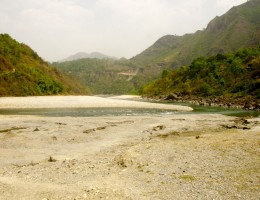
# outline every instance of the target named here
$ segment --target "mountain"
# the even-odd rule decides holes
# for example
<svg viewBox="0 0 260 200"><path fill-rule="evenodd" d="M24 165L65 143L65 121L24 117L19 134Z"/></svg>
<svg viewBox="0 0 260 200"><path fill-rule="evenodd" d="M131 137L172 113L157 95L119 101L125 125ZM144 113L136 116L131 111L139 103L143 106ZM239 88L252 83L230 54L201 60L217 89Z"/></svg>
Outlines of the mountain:
<svg viewBox="0 0 260 200"><path fill-rule="evenodd" d="M231 52L243 47L253 47L260 44L260 0L251 0L241 5L231 8L227 13L219 17L215 17L207 26L204 30L196 32L192 34L186 34L182 36L168 35L161 38L150 47L138 55L130 60L140 66L157 65L172 69L173 68L190 64L193 59L199 56L210 56L219 53Z"/></svg>
<svg viewBox="0 0 260 200"><path fill-rule="evenodd" d="M257 47L260 43L260 0L251 0L241 5L231 8L227 13L210 21L205 29L191 34L186 34L182 36L170 35L164 36L158 40L150 47L138 55L128 60L123 59L114 61L107 59L102 60L94 59L85 59L55 64L60 70L73 76L80 80L90 87L94 94L114 94L135 93L142 92L142 87L159 77L164 69L171 70L186 65L190 65L195 57L203 56L207 58L218 53L223 54L227 52L233 52L242 47Z"/></svg>
<svg viewBox="0 0 260 200"><path fill-rule="evenodd" d="M10 37L8 34L0 34L0 96L17 96L40 95L72 94L88 94L87 89L79 83L70 77L62 73L55 68L51 66L41 58L37 54L36 52L26 45L18 42Z"/></svg>
<svg viewBox="0 0 260 200"><path fill-rule="evenodd" d="M85 58L90 58L105 59L118 59L115 57L111 57L101 53L97 52L93 52L89 54L84 52L79 52L60 61L61 62L71 61Z"/></svg>
<svg viewBox="0 0 260 200"><path fill-rule="evenodd" d="M93 94L125 94L134 92L135 87L131 80L136 74L136 67L128 60L123 59L117 60L107 59L87 58L82 59L64 62L57 62L52 64L61 71L74 77L78 80L81 80L84 84L88 86Z"/></svg>

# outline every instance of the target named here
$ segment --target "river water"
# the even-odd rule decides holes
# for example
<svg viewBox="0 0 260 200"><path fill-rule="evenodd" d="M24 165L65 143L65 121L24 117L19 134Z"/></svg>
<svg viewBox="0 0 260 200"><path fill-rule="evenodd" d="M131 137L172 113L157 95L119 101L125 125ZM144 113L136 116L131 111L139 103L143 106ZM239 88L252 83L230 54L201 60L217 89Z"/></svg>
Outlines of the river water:
<svg viewBox="0 0 260 200"><path fill-rule="evenodd" d="M62 116L83 117L92 117L113 116L140 116L161 115L165 115L188 114L222 114L231 116L244 117L260 117L260 112L256 111L248 111L240 109L215 107L204 106L200 106L188 103L173 103L179 105L189 106L195 109L191 112L178 112L170 110L153 109L121 108L37 108L15 109L0 109L0 115L32 115L49 116L58 117Z"/></svg>

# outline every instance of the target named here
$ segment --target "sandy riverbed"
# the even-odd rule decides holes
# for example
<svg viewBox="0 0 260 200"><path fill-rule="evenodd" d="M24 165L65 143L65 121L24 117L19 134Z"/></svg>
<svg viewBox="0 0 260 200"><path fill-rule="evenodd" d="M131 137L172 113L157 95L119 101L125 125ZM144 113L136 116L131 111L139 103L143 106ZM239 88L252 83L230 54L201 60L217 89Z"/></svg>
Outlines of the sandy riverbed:
<svg viewBox="0 0 260 200"><path fill-rule="evenodd" d="M137 98L134 96L129 96L123 95L125 96L118 97L106 98L94 96L47 96L25 97L0 97L0 108L82 108L86 107L91 108L98 108L102 107L115 108L119 107L124 108L124 107L133 108L141 108L162 109L166 109L180 111L190 111L193 109L186 106L170 105L155 103L142 102L125 100L125 98L131 99L132 98Z"/></svg>
<svg viewBox="0 0 260 200"><path fill-rule="evenodd" d="M165 116L158 115L148 116L90 117L52 117L30 116L16 116L0 115L0 199L32 199L36 200L57 199L172 199L260 199L259 188L260 182L259 176L260 162L259 158L260 130L260 118L242 119L220 115L180 115ZM25 102L19 105L26 105Z"/></svg>

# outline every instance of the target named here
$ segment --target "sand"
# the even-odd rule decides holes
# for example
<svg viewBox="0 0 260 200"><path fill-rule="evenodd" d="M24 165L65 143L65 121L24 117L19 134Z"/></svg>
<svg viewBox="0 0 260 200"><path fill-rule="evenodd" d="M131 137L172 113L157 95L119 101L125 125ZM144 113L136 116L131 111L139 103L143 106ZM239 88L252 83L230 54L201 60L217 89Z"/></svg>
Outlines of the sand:
<svg viewBox="0 0 260 200"><path fill-rule="evenodd" d="M125 95L120 97L116 97L106 98L94 96L46 96L24 97L0 97L0 108L82 108L95 108L102 107L117 108L121 107L122 108L138 108L165 109L179 111L192 111L192 108L185 106L171 105L156 103L141 102L125 100L125 98L131 99L136 97L134 96L129 96Z"/></svg>
<svg viewBox="0 0 260 200"><path fill-rule="evenodd" d="M259 175L260 163L259 157L260 131L260 118L244 119L220 115L187 114L157 115L148 116L75 117L54 117L32 116L0 115L0 199L9 199L13 200L26 199L39 200L58 199L175 199L260 199L259 188L260 182ZM29 101L24 101L20 99L31 99L31 105L36 106L34 100L40 97L18 98L17 104L9 99L9 106L26 106ZM46 106L50 99L54 102L51 106L57 105L58 100L62 97L44 98L39 99L48 99L42 105ZM72 97L68 97L68 103L64 97L60 106L70 105ZM106 99L103 105L108 105ZM99 100L99 98L89 98ZM112 100L117 102L122 100ZM1 106L3 102L1 98Z"/></svg>

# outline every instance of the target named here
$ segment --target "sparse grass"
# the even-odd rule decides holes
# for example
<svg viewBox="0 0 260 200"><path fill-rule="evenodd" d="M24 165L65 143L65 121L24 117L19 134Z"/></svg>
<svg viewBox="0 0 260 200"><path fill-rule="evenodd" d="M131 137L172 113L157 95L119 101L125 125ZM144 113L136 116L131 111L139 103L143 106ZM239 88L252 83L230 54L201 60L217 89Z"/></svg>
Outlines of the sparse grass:
<svg viewBox="0 0 260 200"><path fill-rule="evenodd" d="M181 174L180 179L187 181L193 181L197 179L193 176L186 174L183 175L182 176Z"/></svg>

